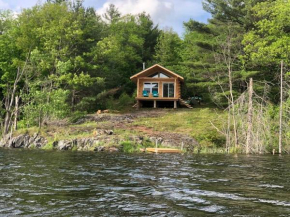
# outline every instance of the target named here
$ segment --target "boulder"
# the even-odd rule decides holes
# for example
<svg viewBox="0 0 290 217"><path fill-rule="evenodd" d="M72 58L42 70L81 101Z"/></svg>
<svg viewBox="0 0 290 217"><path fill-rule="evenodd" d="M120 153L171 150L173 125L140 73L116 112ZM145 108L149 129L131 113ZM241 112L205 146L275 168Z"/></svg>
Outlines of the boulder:
<svg viewBox="0 0 290 217"><path fill-rule="evenodd" d="M108 135L113 135L114 131L113 133L113 130L105 130L104 133L106 133Z"/></svg>
<svg viewBox="0 0 290 217"><path fill-rule="evenodd" d="M115 147L109 147L108 150L110 152L119 152L119 149Z"/></svg>
<svg viewBox="0 0 290 217"><path fill-rule="evenodd" d="M106 150L105 149L104 146L97 146L99 147L95 147L94 150L94 151L98 152L102 152Z"/></svg>
<svg viewBox="0 0 290 217"><path fill-rule="evenodd" d="M58 149L61 150L68 150L72 149L73 145L73 142L71 141L64 140L60 140L58 143Z"/></svg>
<svg viewBox="0 0 290 217"><path fill-rule="evenodd" d="M13 137L9 140L8 145L8 147L13 148L20 148L27 147L31 144L29 142L30 136L26 134L23 134L16 137Z"/></svg>
<svg viewBox="0 0 290 217"><path fill-rule="evenodd" d="M29 148L33 147L40 148L44 146L47 142L47 140L43 137L35 133L33 136L31 136L27 134L22 134L18 136L14 137L11 138L7 137L6 138L1 140L0 145L0 146L4 147L15 148Z"/></svg>

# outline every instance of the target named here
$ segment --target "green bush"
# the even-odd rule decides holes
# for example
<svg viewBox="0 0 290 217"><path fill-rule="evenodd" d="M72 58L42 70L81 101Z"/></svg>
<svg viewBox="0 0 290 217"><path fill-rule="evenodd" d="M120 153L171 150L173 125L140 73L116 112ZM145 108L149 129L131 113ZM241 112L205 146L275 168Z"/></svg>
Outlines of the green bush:
<svg viewBox="0 0 290 217"><path fill-rule="evenodd" d="M141 146L135 144L130 141L125 141L121 143L122 151L126 153L130 153L139 152L141 147Z"/></svg>
<svg viewBox="0 0 290 217"><path fill-rule="evenodd" d="M122 93L118 99L111 97L107 100L107 108L111 110L122 110L131 105L134 103L134 98L129 96L128 94L124 93Z"/></svg>
<svg viewBox="0 0 290 217"><path fill-rule="evenodd" d="M50 142L48 143L44 146L41 148L44 150L53 150L54 148L53 144L54 143Z"/></svg>
<svg viewBox="0 0 290 217"><path fill-rule="evenodd" d="M66 101L68 97L68 91L63 89L51 90L47 88L42 89L36 85L31 87L29 94L21 95L22 100L24 105L21 109L22 114L24 123L22 124L30 127L33 126L37 126L39 123L39 119L42 123L45 120L61 119L67 117L69 111L69 107Z"/></svg>
<svg viewBox="0 0 290 217"><path fill-rule="evenodd" d="M72 113L69 119L70 122L73 123L77 122L78 120L84 117L87 113L83 111L74 111L76 112Z"/></svg>

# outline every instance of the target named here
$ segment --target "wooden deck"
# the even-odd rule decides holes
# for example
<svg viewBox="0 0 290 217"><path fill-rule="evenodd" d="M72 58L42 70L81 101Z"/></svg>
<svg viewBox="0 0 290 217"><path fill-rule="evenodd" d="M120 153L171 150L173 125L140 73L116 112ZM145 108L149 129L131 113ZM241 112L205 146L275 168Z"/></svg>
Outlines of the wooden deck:
<svg viewBox="0 0 290 217"><path fill-rule="evenodd" d="M178 98L170 97L156 97L150 96L148 97L138 97L134 98L137 100L152 101L156 100L157 101L176 101L180 100Z"/></svg>

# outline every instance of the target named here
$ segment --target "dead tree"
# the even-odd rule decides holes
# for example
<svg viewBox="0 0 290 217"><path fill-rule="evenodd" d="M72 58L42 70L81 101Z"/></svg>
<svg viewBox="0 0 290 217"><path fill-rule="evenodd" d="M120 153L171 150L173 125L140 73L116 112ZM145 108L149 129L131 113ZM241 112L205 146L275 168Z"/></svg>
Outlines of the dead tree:
<svg viewBox="0 0 290 217"><path fill-rule="evenodd" d="M17 69L17 71L13 85L12 89L9 84L7 84L6 97L5 95L4 100L5 116L3 126L3 136L7 135L9 132L12 126L12 122L16 103L15 102L16 97L15 96L17 92L17 88L19 83L23 76L26 70L27 62L28 64L29 55L28 55L25 62L23 68L22 66L22 70L19 66ZM18 106L18 98L17 100L17 108ZM15 118L14 120L14 125L15 123ZM16 117L16 121L17 123L17 119Z"/></svg>
<svg viewBox="0 0 290 217"><path fill-rule="evenodd" d="M281 66L280 83L280 101L279 118L279 154L283 153L282 152L282 123L283 107L283 61L281 61Z"/></svg>
<svg viewBox="0 0 290 217"><path fill-rule="evenodd" d="M253 80L251 77L250 79L248 93L248 98L249 96L248 102L248 106L247 123L247 130L246 147L246 154L249 154L250 150L250 147L252 143L252 128L253 122L252 124L253 112Z"/></svg>
<svg viewBox="0 0 290 217"><path fill-rule="evenodd" d="M17 123L19 111L19 96L16 96L15 99L15 105L14 120L14 130L17 130Z"/></svg>

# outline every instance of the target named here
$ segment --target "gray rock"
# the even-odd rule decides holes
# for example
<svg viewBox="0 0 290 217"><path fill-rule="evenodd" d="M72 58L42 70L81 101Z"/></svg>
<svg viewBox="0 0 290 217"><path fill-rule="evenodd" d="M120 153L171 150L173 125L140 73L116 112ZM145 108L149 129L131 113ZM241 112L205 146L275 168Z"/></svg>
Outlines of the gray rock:
<svg viewBox="0 0 290 217"><path fill-rule="evenodd" d="M9 146L7 147L16 148L20 148L29 146L29 136L25 134L21 135L20 135L16 137L11 138L9 142Z"/></svg>
<svg viewBox="0 0 290 217"><path fill-rule="evenodd" d="M158 137L157 139L157 143L160 144L163 142L163 138L162 137Z"/></svg>
<svg viewBox="0 0 290 217"><path fill-rule="evenodd" d="M109 147L108 150L110 152L119 152L119 149L115 147Z"/></svg>
<svg viewBox="0 0 290 217"><path fill-rule="evenodd" d="M98 152L102 152L105 151L105 150L104 146L97 146L99 147L95 147L94 151Z"/></svg>
<svg viewBox="0 0 290 217"><path fill-rule="evenodd" d="M153 143L155 144L156 142L156 137L150 137L149 140Z"/></svg>
<svg viewBox="0 0 290 217"><path fill-rule="evenodd" d="M72 149L73 145L73 142L72 141L62 140L58 142L58 149L61 150L68 150Z"/></svg>
<svg viewBox="0 0 290 217"><path fill-rule="evenodd" d="M19 148L31 148L32 146L37 148L41 148L42 147L47 143L47 140L43 137L37 134L35 134L32 136L31 136L27 134L22 134L20 135L15 137L9 138L11 137L7 135L4 139L3 137L0 143L0 147Z"/></svg>
<svg viewBox="0 0 290 217"><path fill-rule="evenodd" d="M104 132L108 135L113 135L114 131L113 133L113 130L105 130Z"/></svg>

